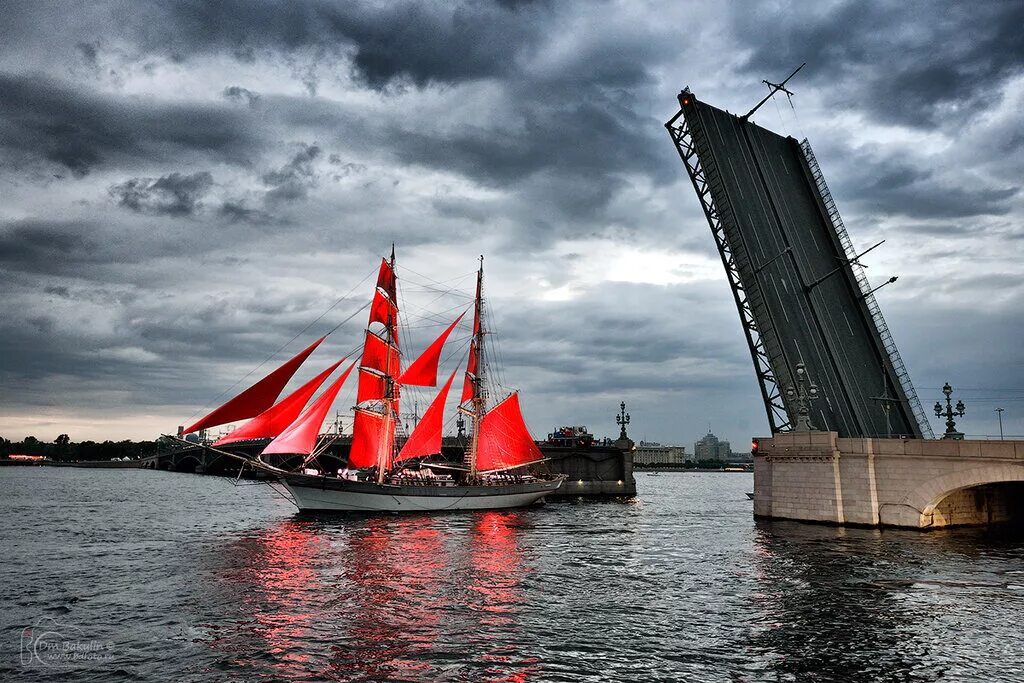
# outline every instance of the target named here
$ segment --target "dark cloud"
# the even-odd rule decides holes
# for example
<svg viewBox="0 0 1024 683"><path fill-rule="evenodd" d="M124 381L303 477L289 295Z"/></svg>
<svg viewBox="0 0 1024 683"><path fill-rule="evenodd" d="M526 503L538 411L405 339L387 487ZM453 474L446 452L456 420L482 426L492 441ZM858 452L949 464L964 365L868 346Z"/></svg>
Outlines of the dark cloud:
<svg viewBox="0 0 1024 683"><path fill-rule="evenodd" d="M941 184L927 184L923 183L902 188L881 188L873 195L872 208L890 215L913 216L919 218L929 218L938 217L951 219L987 215L1004 215L1010 212L1012 207L1010 201L1019 194L1019 188L983 189L970 190L962 187L948 187Z"/></svg>
<svg viewBox="0 0 1024 683"><path fill-rule="evenodd" d="M1004 215L1012 211L1012 201L1019 193L1020 187L987 187L976 178L965 179L959 178L960 184L950 186L954 179L939 176L934 169L917 167L899 156L878 158L851 150L846 150L842 169L844 194L854 199L866 213L894 216L906 216L924 220L936 218L953 219L975 216Z"/></svg>
<svg viewBox="0 0 1024 683"><path fill-rule="evenodd" d="M272 217L265 211L247 206L244 201L225 201L218 210L220 215L232 222L269 223Z"/></svg>
<svg viewBox="0 0 1024 683"><path fill-rule="evenodd" d="M619 400L628 400L638 435L686 442L706 430L706 419L736 442L765 427L749 356L705 221L662 123L674 110L674 93L688 82L715 103L757 101L760 78L782 77L803 60L810 62L795 84L803 118L856 244L881 232L890 242L872 255L872 269L885 255L901 278L879 298L913 303L894 307L890 321L915 380L941 386L935 359L963 353L934 330L955 319L962 335L1020 337L1020 305L1013 254L1021 232L1021 159L1019 2L935 8L921 3L762 4L720 10L719 5L467 1L451 3L251 2L141 2L76 5L76 9L24 2L7 7L0 28L0 170L6 213L0 227L0 405L27 415L60 399L68 410L188 415L269 357L371 270L375 259L398 241L404 288L416 290L414 270L446 283L468 269L461 256L486 253L498 358L509 386L520 386L535 430L582 421L603 434ZM360 337L362 316L330 337L322 356L344 355ZM1021 368L1019 352L1007 341L994 358L1006 368ZM1020 381L1018 371L982 371L985 381ZM364 303L362 289L323 330ZM428 334L414 328L407 348L419 348ZM944 305L958 296L973 304L954 310ZM937 285L934 270L951 274Z"/></svg>
<svg viewBox="0 0 1024 683"><path fill-rule="evenodd" d="M205 171L187 175L174 173L156 178L134 178L112 186L108 190L111 196L121 206L136 212L155 215L190 216L201 207L201 201L213 186L213 179L210 173Z"/></svg>
<svg viewBox="0 0 1024 683"><path fill-rule="evenodd" d="M516 68L517 57L540 40L545 20L551 20L547 8L537 4L520 4L476 2L427 5L416 3L391 3L374 10L358 10L345 18L337 17L333 23L357 48L354 63L360 74L374 87L382 87L397 79L406 79L421 86L434 81L451 82L499 76Z"/></svg>
<svg viewBox="0 0 1024 683"><path fill-rule="evenodd" d="M214 155L238 163L245 163L252 140L251 127L237 110L207 105L164 104L123 97L101 96L85 92L69 84L46 77L0 73L0 99L5 103L0 118L0 145L10 154L31 162L45 159L65 167L81 179L97 166L166 158L178 149Z"/></svg>
<svg viewBox="0 0 1024 683"><path fill-rule="evenodd" d="M321 155L321 150L318 146L302 144L300 149L288 162L278 169L264 173L262 177L263 183L270 188L266 194L265 199L270 204L299 200L305 198L310 189L316 186L319 176L314 165L315 160Z"/></svg>
<svg viewBox="0 0 1024 683"><path fill-rule="evenodd" d="M216 3L138 1L131 3L130 11L114 2L76 7L75 22L81 29L76 32L64 27L63 18L51 8L10 8L0 29L0 39L17 46L38 33L40 23L49 27L50 40L64 40L76 34L83 58L95 57L95 32L116 27L118 40L139 59L158 54L175 63L186 64L200 56L226 54L243 63L251 63L269 52L299 57L310 54L316 62L351 53L354 72L372 87L382 88L399 79L419 86L433 82L451 82L500 76L514 67L520 53L543 40L552 11L549 3L475 0L427 4L408 0L376 4L320 0L308 2L225 0ZM314 91L317 74L300 71L299 76Z"/></svg>
<svg viewBox="0 0 1024 683"><path fill-rule="evenodd" d="M87 226L65 223L54 223L30 220L11 223L0 227L0 262L12 269L23 269L46 272L69 261L88 259L97 251L97 245L82 234Z"/></svg>
<svg viewBox="0 0 1024 683"><path fill-rule="evenodd" d="M238 86L229 86L224 89L223 94L225 98L235 101L244 102L251 107L256 106L260 99L260 95L254 91Z"/></svg>
<svg viewBox="0 0 1024 683"><path fill-rule="evenodd" d="M30 326L40 333L45 334L50 334L54 327L54 321L50 318L46 316L34 316L26 319Z"/></svg>
<svg viewBox="0 0 1024 683"><path fill-rule="evenodd" d="M84 62L88 65L94 68L98 66L99 42L78 42L76 47L81 55Z"/></svg>
<svg viewBox="0 0 1024 683"><path fill-rule="evenodd" d="M536 43L543 34L544 19L549 15L545 3L518 3L478 1L427 4L401 1L376 5L342 2L312 2L299 5L287 2L252 3L236 0L198 6L193 3L158 3L137 9L133 26L138 44L186 59L193 53L228 50L244 61L269 47L292 53L311 48L336 54L352 47L355 51L353 63L358 74L374 87L384 87L396 79L407 80L419 86L432 82L453 82L497 76L513 69L518 53ZM161 26L172 26L176 30L147 31L140 21L152 22L157 15Z"/></svg>
<svg viewBox="0 0 1024 683"><path fill-rule="evenodd" d="M922 0L903 2L849 0L830 7L810 7L800 3L737 8L734 19L739 38L750 48L744 67L756 78L780 79L803 62L808 63L799 80L824 88L834 97L833 106L870 112L880 121L916 127L941 126L945 118L958 126L999 99L999 85L1024 71L1024 41L1020 40L1019 27L1024 25L1024 4L1011 0L971 4L935 3Z"/></svg>

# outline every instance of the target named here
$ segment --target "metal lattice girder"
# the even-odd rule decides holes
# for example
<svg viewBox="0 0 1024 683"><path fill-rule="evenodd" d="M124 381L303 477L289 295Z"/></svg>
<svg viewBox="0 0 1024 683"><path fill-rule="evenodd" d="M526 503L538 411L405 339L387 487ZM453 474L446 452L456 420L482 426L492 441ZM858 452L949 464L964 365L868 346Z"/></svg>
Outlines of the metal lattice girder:
<svg viewBox="0 0 1024 683"><path fill-rule="evenodd" d="M791 425L783 399L780 385L772 370L772 364L764 342L764 335L772 332L759 328L750 305L749 294L741 279L733 248L725 235L725 226L722 219L723 211L712 195L712 186L715 170L703 164L695 146L692 133L681 110L666 126L688 173L709 224L731 288L754 365L770 427L773 433L790 429Z"/></svg>

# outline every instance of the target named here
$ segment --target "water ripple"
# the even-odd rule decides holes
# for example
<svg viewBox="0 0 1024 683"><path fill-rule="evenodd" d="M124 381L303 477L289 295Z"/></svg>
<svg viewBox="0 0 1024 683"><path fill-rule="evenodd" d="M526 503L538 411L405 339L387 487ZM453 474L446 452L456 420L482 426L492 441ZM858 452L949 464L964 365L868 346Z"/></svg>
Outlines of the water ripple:
<svg viewBox="0 0 1024 683"><path fill-rule="evenodd" d="M233 487L222 479L152 472L4 468L0 473L0 505L8 522L3 532L0 680L48 680L203 681L239 680L436 681L857 681L1020 680L1024 664L1017 625L1024 602L1024 544L1019 536L981 531L919 533L841 529L786 523L753 523L747 498L750 475L682 474L639 476L640 500L623 504L552 504L540 509L443 515L321 518L299 515L262 487ZM21 661L27 626L34 635L57 631L65 641L102 643L102 661Z"/></svg>

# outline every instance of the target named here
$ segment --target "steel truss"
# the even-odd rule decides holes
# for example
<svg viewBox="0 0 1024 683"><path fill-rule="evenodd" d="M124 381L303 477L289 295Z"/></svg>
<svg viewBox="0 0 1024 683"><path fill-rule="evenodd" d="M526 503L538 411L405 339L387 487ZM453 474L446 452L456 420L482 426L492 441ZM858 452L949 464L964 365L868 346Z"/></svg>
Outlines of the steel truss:
<svg viewBox="0 0 1024 683"><path fill-rule="evenodd" d="M775 339L773 328L759 328L754 316L751 300L763 301L756 275L742 242L731 245L725 234L734 213L725 201L720 208L712 195L712 186L719 190L721 183L713 163L705 163L712 159L710 150L707 146L698 115L689 124L682 108L678 113L665 124L690 178L710 227L731 288L754 365L769 423L772 433L791 430L792 426L765 341ZM750 288L745 287L740 275L740 260L750 272ZM781 346L776 342L770 345L778 350L775 367L788 368L781 356ZM687 89L681 96L690 96ZM724 192L717 192L718 196L725 197Z"/></svg>

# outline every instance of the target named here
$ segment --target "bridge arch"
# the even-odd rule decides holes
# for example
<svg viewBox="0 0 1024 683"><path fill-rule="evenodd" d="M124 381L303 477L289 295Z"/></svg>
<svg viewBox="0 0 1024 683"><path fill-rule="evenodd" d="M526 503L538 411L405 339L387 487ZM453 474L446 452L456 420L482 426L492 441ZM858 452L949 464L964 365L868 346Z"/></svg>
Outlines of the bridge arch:
<svg viewBox="0 0 1024 683"><path fill-rule="evenodd" d="M178 472L195 472L205 466L205 460L200 453L194 451L177 454L177 457L172 458L170 470Z"/></svg>
<svg viewBox="0 0 1024 683"><path fill-rule="evenodd" d="M903 502L905 508L919 511L918 526L922 528L1000 523L1024 524L1024 463L993 463L993 464L950 472L927 480L912 489Z"/></svg>

